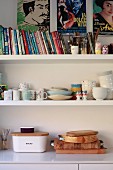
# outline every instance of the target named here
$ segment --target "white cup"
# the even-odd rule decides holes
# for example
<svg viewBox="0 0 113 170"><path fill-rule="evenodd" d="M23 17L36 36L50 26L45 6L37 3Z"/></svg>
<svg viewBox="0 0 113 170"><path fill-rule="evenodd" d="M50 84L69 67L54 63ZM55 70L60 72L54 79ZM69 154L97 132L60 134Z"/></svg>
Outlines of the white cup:
<svg viewBox="0 0 113 170"><path fill-rule="evenodd" d="M44 91L44 89L38 89L40 90L36 90L36 100L40 100L39 101L47 99L48 95L47 92Z"/></svg>
<svg viewBox="0 0 113 170"><path fill-rule="evenodd" d="M71 49L71 54L78 54L78 46L73 46L72 44Z"/></svg>
<svg viewBox="0 0 113 170"><path fill-rule="evenodd" d="M20 91L16 89L13 89L13 100L16 101L20 100Z"/></svg>

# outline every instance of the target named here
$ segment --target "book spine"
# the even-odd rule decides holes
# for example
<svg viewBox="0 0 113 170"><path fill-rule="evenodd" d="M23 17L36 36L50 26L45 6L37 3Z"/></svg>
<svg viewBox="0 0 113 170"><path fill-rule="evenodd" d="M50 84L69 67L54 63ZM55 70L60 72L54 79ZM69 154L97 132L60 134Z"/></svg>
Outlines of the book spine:
<svg viewBox="0 0 113 170"><path fill-rule="evenodd" d="M2 40L3 28L4 27L0 26L0 55L3 55L3 47Z"/></svg>
<svg viewBox="0 0 113 170"><path fill-rule="evenodd" d="M14 39L15 49L16 55L19 54L18 42L17 37L17 33L15 29L14 30Z"/></svg>
<svg viewBox="0 0 113 170"><path fill-rule="evenodd" d="M35 54L39 54L39 50L37 45L35 36L33 32L31 33L33 42L35 49Z"/></svg>
<svg viewBox="0 0 113 170"><path fill-rule="evenodd" d="M42 51L43 49L43 54L47 54L46 48L43 40L42 35L40 31L37 31L37 35L39 39L39 41L41 45Z"/></svg>
<svg viewBox="0 0 113 170"><path fill-rule="evenodd" d="M51 33L49 33L50 39L52 46L54 55L55 54L57 54L55 46Z"/></svg>
<svg viewBox="0 0 113 170"><path fill-rule="evenodd" d="M4 28L4 54L8 55L9 53L8 40L7 32L7 28Z"/></svg>
<svg viewBox="0 0 113 170"><path fill-rule="evenodd" d="M19 30L16 30L17 36L18 47L19 55L22 55L21 45L20 41Z"/></svg>
<svg viewBox="0 0 113 170"><path fill-rule="evenodd" d="M39 54L44 54L41 46L41 41L40 43L39 37L37 32L35 32L34 35L36 39L36 43L38 47L39 51Z"/></svg>
<svg viewBox="0 0 113 170"><path fill-rule="evenodd" d="M55 31L51 33L52 35L53 40L56 48L57 54L62 54L62 50L61 50L59 41L57 31Z"/></svg>
<svg viewBox="0 0 113 170"><path fill-rule="evenodd" d="M42 39L45 47L46 53L49 54L49 53L46 43L43 32L41 32Z"/></svg>
<svg viewBox="0 0 113 170"><path fill-rule="evenodd" d="M44 32L46 33L46 38L47 36L48 43L50 50L50 54L54 54L54 51L52 43L50 37L49 31Z"/></svg>
<svg viewBox="0 0 113 170"><path fill-rule="evenodd" d="M25 51L23 39L21 31L19 31L20 41L22 54L25 55Z"/></svg>
<svg viewBox="0 0 113 170"><path fill-rule="evenodd" d="M27 31L25 31L26 38L28 45L29 54L32 54L32 50L30 42L29 35Z"/></svg>
<svg viewBox="0 0 113 170"><path fill-rule="evenodd" d="M23 30L21 30L22 35L24 44L25 52L25 54L29 54L28 45L26 38L25 31Z"/></svg>
<svg viewBox="0 0 113 170"><path fill-rule="evenodd" d="M15 55L16 54L15 49L14 36L14 30L11 29L11 43L12 51L12 55Z"/></svg>
<svg viewBox="0 0 113 170"><path fill-rule="evenodd" d="M29 41L30 46L31 48L32 54L35 54L35 48L33 43L32 36L30 32L31 31L28 31Z"/></svg>
<svg viewBox="0 0 113 170"><path fill-rule="evenodd" d="M7 32L8 40L8 45L9 53L11 56L11 45L9 32L9 28L7 28Z"/></svg>
<svg viewBox="0 0 113 170"><path fill-rule="evenodd" d="M13 54L12 43L13 45L12 40L12 32L11 31L12 29L13 28L9 27L9 34L10 44L10 48L11 54Z"/></svg>

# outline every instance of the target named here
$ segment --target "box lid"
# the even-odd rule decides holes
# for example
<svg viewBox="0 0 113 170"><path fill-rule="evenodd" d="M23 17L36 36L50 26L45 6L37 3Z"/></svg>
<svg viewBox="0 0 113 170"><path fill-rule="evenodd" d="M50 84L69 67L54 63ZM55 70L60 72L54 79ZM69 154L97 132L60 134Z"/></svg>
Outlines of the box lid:
<svg viewBox="0 0 113 170"><path fill-rule="evenodd" d="M40 132L28 133L14 132L10 134L13 136L48 136L50 134L47 132Z"/></svg>

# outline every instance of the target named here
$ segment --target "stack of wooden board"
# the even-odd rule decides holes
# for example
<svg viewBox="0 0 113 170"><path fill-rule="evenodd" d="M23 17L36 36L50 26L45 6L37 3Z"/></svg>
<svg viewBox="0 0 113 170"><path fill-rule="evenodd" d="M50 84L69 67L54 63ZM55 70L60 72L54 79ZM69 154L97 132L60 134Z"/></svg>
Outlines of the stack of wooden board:
<svg viewBox="0 0 113 170"><path fill-rule="evenodd" d="M102 141L98 139L97 135L98 133L97 131L89 130L81 130L83 131L79 130L81 131L74 131L66 132L66 134L59 135L59 138L55 138L54 141L54 148L56 151L56 153L73 154L101 154L105 153L105 151L106 149L104 148L103 143Z"/></svg>

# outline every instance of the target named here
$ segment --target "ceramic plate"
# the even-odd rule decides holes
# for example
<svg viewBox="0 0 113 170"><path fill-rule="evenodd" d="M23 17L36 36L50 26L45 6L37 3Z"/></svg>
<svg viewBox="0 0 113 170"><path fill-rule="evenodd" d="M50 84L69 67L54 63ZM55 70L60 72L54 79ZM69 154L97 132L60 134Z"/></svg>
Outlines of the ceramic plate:
<svg viewBox="0 0 113 170"><path fill-rule="evenodd" d="M59 95L52 95L48 96L49 99L56 100L67 100L72 98L72 96Z"/></svg>
<svg viewBox="0 0 113 170"><path fill-rule="evenodd" d="M46 92L50 95L65 95L70 96L72 93L72 91L59 90L51 90Z"/></svg>

